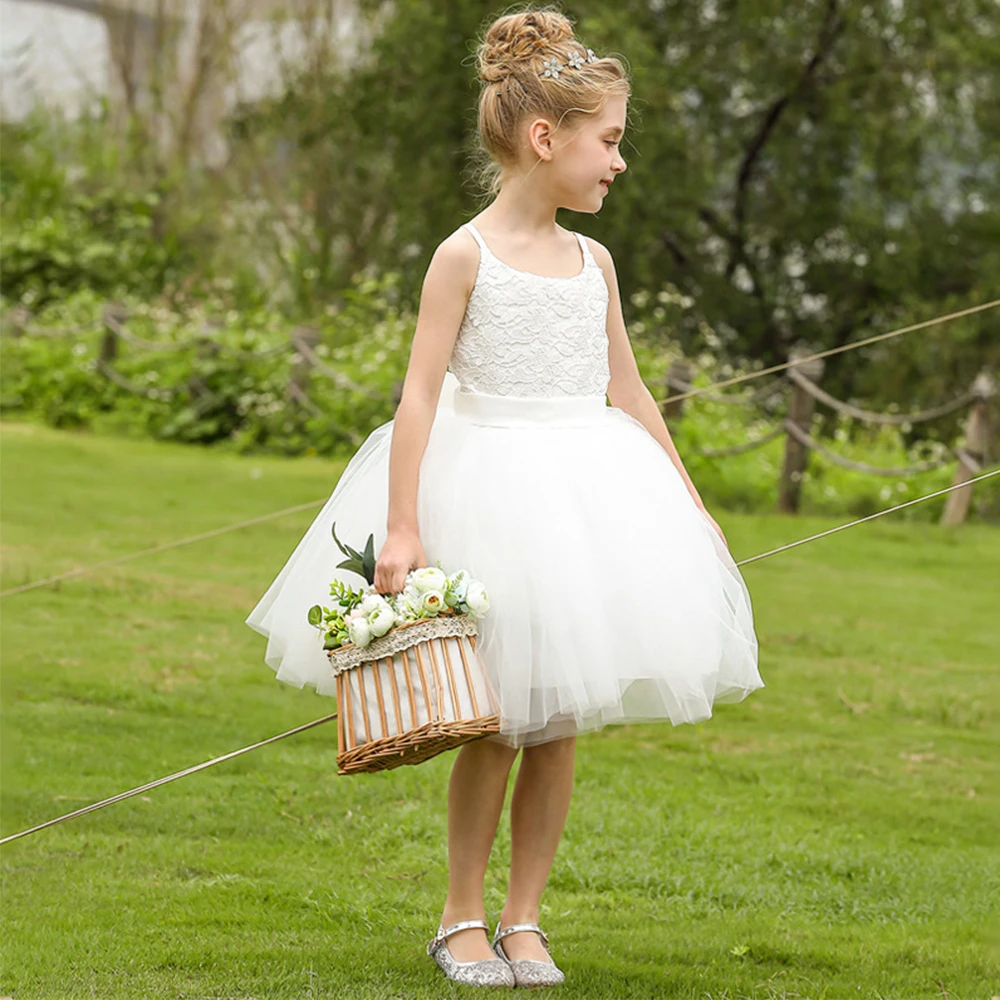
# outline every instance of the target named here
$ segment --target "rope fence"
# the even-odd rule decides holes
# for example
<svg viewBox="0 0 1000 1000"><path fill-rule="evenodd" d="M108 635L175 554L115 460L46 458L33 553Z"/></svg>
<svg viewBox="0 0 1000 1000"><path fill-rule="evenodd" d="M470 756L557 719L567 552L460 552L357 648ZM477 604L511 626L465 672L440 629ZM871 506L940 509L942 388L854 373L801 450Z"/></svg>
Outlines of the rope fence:
<svg viewBox="0 0 1000 1000"><path fill-rule="evenodd" d="M936 460L930 460L901 467L878 467L842 456L832 451L788 418L781 423L784 430L803 446L818 452L835 464L850 470L872 475L905 478L940 468L953 460L950 455Z"/></svg>
<svg viewBox="0 0 1000 1000"><path fill-rule="evenodd" d="M979 398L981 392L973 388L951 401L932 409L904 414L883 413L864 410L853 405L837 399L822 389L797 369L789 369L786 376L793 384L807 392L818 401L849 417L871 423L901 426L934 420L968 406Z"/></svg>
<svg viewBox="0 0 1000 1000"><path fill-rule="evenodd" d="M5 844L152 789L286 738L323 724L338 717L335 712L284 732L201 763L181 770L100 801L96 802L1 839L0 845ZM775 548L737 562L735 566L742 567L902 509L960 489L1000 474L1000 468L983 474L968 482L948 487L793 542ZM158 551L161 547L146 552Z"/></svg>
<svg viewBox="0 0 1000 1000"><path fill-rule="evenodd" d="M257 351L247 351L225 343L214 337L211 328L182 341L159 342L143 338L127 328L127 310L120 303L108 303L103 308L101 321L103 328L95 367L103 377L130 394L170 402L180 394L178 388L143 386L130 380L115 369L114 364L119 357L121 344L150 354L178 354L197 350L204 356L227 356L246 361L270 360L285 355L291 361L287 395L288 402L303 409L313 417L324 418L329 415L307 394L306 387L310 371L314 371L341 389L377 402L389 403L390 398L382 393L362 385L318 356L314 349L319 341L319 330L309 326L297 326L292 329L288 342ZM27 326L23 315L9 322L15 336L73 336L93 330L51 331ZM205 410L219 403L221 399L195 376L189 380L188 386ZM333 428L356 447L361 441L360 435L348 428Z"/></svg>
<svg viewBox="0 0 1000 1000"><path fill-rule="evenodd" d="M662 406L778 372L819 359L867 346L922 329L995 308L1000 307L1000 299L992 301L863 339L811 354L806 354L766 368L739 375L676 395L668 396L657 401L657 405Z"/></svg>
<svg viewBox="0 0 1000 1000"><path fill-rule="evenodd" d="M821 357L794 350L785 374L756 393L734 397L746 404L752 399L758 404L783 389L786 395L785 413L770 430L751 440L727 447L697 447L698 453L706 457L725 457L748 453L786 435L785 453L778 486L779 510L793 514L799 510L802 477L806 469L809 454L815 452L831 463L854 472L884 477L908 478L939 469L956 461L955 483L960 483L982 468L989 452L987 408L997 394L997 387L989 372L982 371L968 390L952 400L932 408L904 414L871 411L838 399L818 386L825 365ZM882 467L839 454L808 431L816 402L820 403L851 419L870 424L904 427L941 418L963 409L969 410L964 430L964 442L940 457L896 467ZM667 386L690 386L690 364L682 357L672 363L666 377ZM970 505L967 497L959 503L947 505L941 521L951 524L960 523L967 515ZM675 397L662 406L663 415L675 426L684 416L684 397ZM713 401L726 399L722 393L700 393Z"/></svg>
<svg viewBox="0 0 1000 1000"><path fill-rule="evenodd" d="M683 358L673 362L666 376L666 387L682 390L657 401L666 419L674 424L682 419L685 400L698 396L729 405L755 407L786 395L785 412L771 429L752 440L721 447L698 447L699 454L712 459L746 454L785 435L785 453L778 486L778 508L785 513L796 513L800 507L801 481L811 452L842 468L868 475L907 478L956 462L955 483L963 481L986 463L988 454L988 405L998 392L991 375L982 371L971 388L956 398L932 408L904 414L871 411L835 397L818 385L823 373L823 358L999 307L999 299L812 354L796 347L787 362L699 387L691 385L691 367ZM343 391L388 404L390 398L359 383L316 354L321 332L312 326L294 326L288 342L260 351L242 351L213 338L210 330L180 342L162 343L140 337L127 329L127 310L119 303L107 303L102 312L103 333L95 366L102 376L127 393L170 403L181 393L177 387L141 386L114 369L120 342L146 352L177 353L190 350L256 360L287 354L291 362L286 394L288 404L319 420L328 415L309 395L306 388L313 371ZM968 408L964 441L939 458L897 467L882 467L840 455L809 432L813 410L817 402L861 423L902 427L938 419ZM53 336L74 333L32 328L28 311L18 306L8 322L17 336ZM198 376L192 376L185 387L197 402L198 412L206 412L220 400ZM783 375L756 389L736 395L719 391L726 387L779 372ZM941 518L946 523L961 523L971 506L967 498L947 508ZM331 420L330 429L356 449L364 437L352 428L335 426ZM398 403L398 386L391 401Z"/></svg>

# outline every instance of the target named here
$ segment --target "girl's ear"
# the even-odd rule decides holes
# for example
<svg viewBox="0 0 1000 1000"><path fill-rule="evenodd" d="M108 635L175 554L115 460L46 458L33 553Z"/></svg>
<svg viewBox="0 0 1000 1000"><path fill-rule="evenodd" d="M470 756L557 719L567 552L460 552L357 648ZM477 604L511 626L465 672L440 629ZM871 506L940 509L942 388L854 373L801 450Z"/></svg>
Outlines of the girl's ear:
<svg viewBox="0 0 1000 1000"><path fill-rule="evenodd" d="M553 153L553 138L551 124L545 118L537 118L528 125L528 143L533 152L542 160L550 160Z"/></svg>

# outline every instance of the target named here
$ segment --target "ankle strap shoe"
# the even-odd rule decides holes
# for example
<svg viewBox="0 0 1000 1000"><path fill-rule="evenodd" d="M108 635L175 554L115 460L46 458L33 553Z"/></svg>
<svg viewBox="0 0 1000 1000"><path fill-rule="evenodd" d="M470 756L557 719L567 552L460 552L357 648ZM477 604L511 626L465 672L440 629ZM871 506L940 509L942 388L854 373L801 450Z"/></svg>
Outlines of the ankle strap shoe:
<svg viewBox="0 0 1000 1000"><path fill-rule="evenodd" d="M557 985L565 981L565 975L554 963L530 959L509 959L501 943L503 938L513 933L524 931L532 931L538 934L547 953L549 952L548 937L538 924L530 923L516 923L502 929L498 922L492 945L497 955L509 964L515 978L515 985L519 987L535 987Z"/></svg>
<svg viewBox="0 0 1000 1000"><path fill-rule="evenodd" d="M457 962L451 954L446 942L446 938L459 931L472 928L480 928L488 932L488 924L483 920L467 920L454 923L447 928L439 925L436 935L427 945L427 953L432 956L449 980L465 984L480 986L513 987L515 983L515 975L509 964L500 957L468 962Z"/></svg>

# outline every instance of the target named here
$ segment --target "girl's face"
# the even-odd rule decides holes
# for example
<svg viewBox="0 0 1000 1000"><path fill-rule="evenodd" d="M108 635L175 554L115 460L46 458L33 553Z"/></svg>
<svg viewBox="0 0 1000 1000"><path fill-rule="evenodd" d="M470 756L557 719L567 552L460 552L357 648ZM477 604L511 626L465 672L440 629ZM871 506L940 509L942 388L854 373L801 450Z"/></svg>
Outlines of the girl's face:
<svg viewBox="0 0 1000 1000"><path fill-rule="evenodd" d="M557 131L553 137L555 142L549 170L553 191L560 206L577 212L594 213L600 209L614 179L627 168L619 148L626 124L627 99L626 95L610 95L602 109L585 120L568 141L563 144Z"/></svg>

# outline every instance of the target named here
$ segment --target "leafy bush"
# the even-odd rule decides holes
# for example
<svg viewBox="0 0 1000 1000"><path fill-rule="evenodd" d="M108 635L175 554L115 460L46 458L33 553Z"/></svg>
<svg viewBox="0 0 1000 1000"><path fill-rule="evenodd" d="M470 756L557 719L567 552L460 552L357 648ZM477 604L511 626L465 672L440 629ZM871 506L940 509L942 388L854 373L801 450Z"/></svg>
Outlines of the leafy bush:
<svg viewBox="0 0 1000 1000"><path fill-rule="evenodd" d="M298 454L345 454L395 412L394 392L404 375L414 318L395 302L395 275L378 280L358 279L339 309L332 306L316 325L319 338L313 349L319 361L339 376L340 382L303 363L292 347L293 327L286 318L263 309L252 312L208 312L218 301L180 312L164 305L150 306L127 297L126 343L119 341L111 378L100 369L103 302L91 292L80 292L39 312L22 337L5 336L0 351L0 412L32 414L55 426L73 426L205 445L223 443L238 450ZM289 384L296 366L306 403L289 398Z"/></svg>
<svg viewBox="0 0 1000 1000"><path fill-rule="evenodd" d="M289 384L299 359L291 347L293 324L269 310L228 311L221 296L181 311L126 299L130 314L124 325L129 342L121 343L112 369L124 386L111 381L97 365L104 328L101 297L83 291L38 313L24 337L4 337L0 351L0 411L34 416L58 427L79 427L257 452L349 456L371 430L394 416L396 395L405 374L415 317L400 300L398 277L390 273L378 279L357 277L339 307L331 307L317 321L316 357L341 379L340 385L323 372L302 363L298 376L309 402L303 404L289 397ZM707 503L749 512L773 511L785 445L783 436L745 454L711 457L703 451L741 444L765 434L782 418L785 397L781 392L758 406L732 405L701 395L685 401L683 419L670 421L672 436L690 474ZM900 480L850 472L812 454L802 481L802 513L861 516L950 484L954 465ZM826 419L817 412L811 432L845 456L888 467L908 465L942 453L947 444L929 440L909 445L899 428L858 426L855 421ZM690 300L670 287L638 299L639 318L631 326L639 369L657 399L666 396L666 370L678 351L661 349L661 330L677 322L679 313L691 308ZM704 386L740 372L706 351L693 360L695 386ZM942 500L909 508L899 516L930 520L939 514ZM977 508L986 513L994 491L977 491Z"/></svg>
<svg viewBox="0 0 1000 1000"><path fill-rule="evenodd" d="M0 128L4 151L0 169L0 216L4 237L0 246L0 269L3 275L2 294L7 301L21 303L37 310L84 289L109 297L129 293L150 298L191 270L200 238L193 234L183 237L177 224L178 214L166 212L167 182L161 181L157 189L128 183L116 173L109 142L90 156L67 156L67 143L85 143L87 128L101 128L99 119L71 124L40 110L21 123L4 122Z"/></svg>

